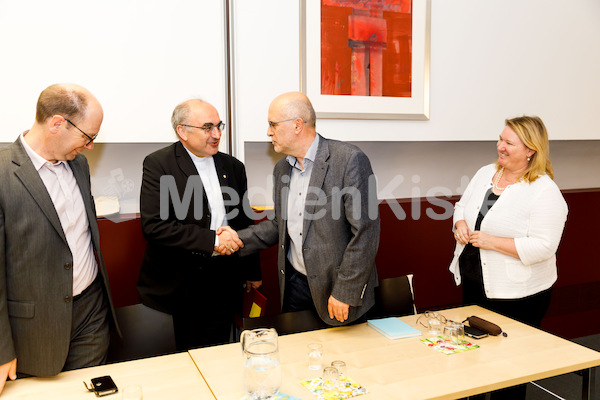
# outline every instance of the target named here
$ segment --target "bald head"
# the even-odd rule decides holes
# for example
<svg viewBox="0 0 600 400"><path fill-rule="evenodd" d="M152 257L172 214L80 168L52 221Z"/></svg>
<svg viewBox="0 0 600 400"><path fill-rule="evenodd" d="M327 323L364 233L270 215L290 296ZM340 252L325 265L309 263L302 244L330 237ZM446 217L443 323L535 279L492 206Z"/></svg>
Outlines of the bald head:
<svg viewBox="0 0 600 400"><path fill-rule="evenodd" d="M310 101L306 95L300 92L288 92L277 97L272 101L271 106L278 110L284 119L291 118L302 118L305 122L307 128L314 130L316 127L316 115L313 107Z"/></svg>
<svg viewBox="0 0 600 400"><path fill-rule="evenodd" d="M103 114L102 108L98 100L85 88L76 84L68 83L66 84L54 84L45 89L39 96L36 109L36 122L42 123L54 115L60 115L68 119L77 121L83 119L90 113L97 115L100 114L100 119Z"/></svg>
<svg viewBox="0 0 600 400"><path fill-rule="evenodd" d="M271 103L269 107L268 114L269 127L266 134L271 138L275 151L296 157L301 166L303 158L315 139L316 135L316 118L314 110L310 101L307 96L299 92L289 92L276 97Z"/></svg>

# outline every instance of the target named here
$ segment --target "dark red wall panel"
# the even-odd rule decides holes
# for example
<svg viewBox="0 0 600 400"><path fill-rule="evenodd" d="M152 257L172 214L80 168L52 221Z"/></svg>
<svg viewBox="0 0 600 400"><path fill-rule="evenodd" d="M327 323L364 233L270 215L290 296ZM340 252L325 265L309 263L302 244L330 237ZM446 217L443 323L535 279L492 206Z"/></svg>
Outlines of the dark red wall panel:
<svg viewBox="0 0 600 400"><path fill-rule="evenodd" d="M461 290L456 287L448 268L454 248L451 219L430 218L425 212L441 215L445 210L437 204L432 204L426 199L395 200L380 203L381 227L381 238L376 262L380 279L413 273L414 277L415 303L419 311L438 309L460 305L462 301ZM600 245L600 189L564 191L565 198L569 206L569 215L562 241L557 254L559 273L559 279L554 288L550 308L542 324L542 328L563 337L571 338L600 333L600 259L598 252ZM138 218L117 223L110 220L100 219L101 245L111 280L113 298L117 307L139 303L135 286L145 245ZM279 313L279 291L277 277L277 246L261 252L263 276L263 286L260 291L268 298L267 315ZM455 197L450 199L452 203L456 201Z"/></svg>

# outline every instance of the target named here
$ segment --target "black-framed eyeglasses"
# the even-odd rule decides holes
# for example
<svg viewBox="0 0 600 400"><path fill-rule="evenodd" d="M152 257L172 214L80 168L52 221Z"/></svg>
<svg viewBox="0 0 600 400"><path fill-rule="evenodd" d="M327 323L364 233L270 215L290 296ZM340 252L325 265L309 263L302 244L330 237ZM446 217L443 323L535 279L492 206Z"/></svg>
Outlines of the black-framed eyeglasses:
<svg viewBox="0 0 600 400"><path fill-rule="evenodd" d="M78 130L85 136L90 140L84 145L86 146L93 142L98 136L98 134L91 136L87 134L79 128L72 122L68 119L63 117L65 120L66 121L73 126Z"/></svg>
<svg viewBox="0 0 600 400"><path fill-rule="evenodd" d="M301 118L299 117L294 117L296 118L292 118L279 121L274 122L270 121L268 121L269 128L274 129L277 125L281 123L295 120ZM304 124L306 121L302 120Z"/></svg>
<svg viewBox="0 0 600 400"><path fill-rule="evenodd" d="M201 126L195 126L184 124L180 124L181 126L195 128L204 130L206 134L212 134L216 128L220 133L225 128L225 124L223 121L219 121L217 124L207 123L200 127Z"/></svg>

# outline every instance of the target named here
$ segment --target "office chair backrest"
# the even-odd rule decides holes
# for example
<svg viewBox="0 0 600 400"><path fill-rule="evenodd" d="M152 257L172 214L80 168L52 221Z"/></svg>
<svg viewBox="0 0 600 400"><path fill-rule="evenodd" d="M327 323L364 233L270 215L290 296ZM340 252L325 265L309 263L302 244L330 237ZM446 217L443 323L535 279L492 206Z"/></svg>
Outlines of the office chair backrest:
<svg viewBox="0 0 600 400"><path fill-rule="evenodd" d="M111 333L111 340L107 356L107 363L119 362L168 354L176 353L175 339L173 327L172 316L152 309L142 304L137 304L114 309L123 335L120 339L114 330Z"/></svg>
<svg viewBox="0 0 600 400"><path fill-rule="evenodd" d="M379 281L379 285L375 290L376 303L372 313L374 317L379 318L393 316L398 316L413 315L417 313L414 303L413 287L412 284L413 275L410 274L405 276L383 279Z"/></svg>

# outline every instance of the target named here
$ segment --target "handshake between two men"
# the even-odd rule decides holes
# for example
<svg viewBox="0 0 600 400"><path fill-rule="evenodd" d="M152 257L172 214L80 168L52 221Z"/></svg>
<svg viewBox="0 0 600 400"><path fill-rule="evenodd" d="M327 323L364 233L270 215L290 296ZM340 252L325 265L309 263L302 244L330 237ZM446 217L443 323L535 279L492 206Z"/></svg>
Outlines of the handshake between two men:
<svg viewBox="0 0 600 400"><path fill-rule="evenodd" d="M214 246L214 251L222 255L230 255L237 251L244 246L243 242L239 239L237 232L228 226L222 226L217 229L216 233L219 239L219 246Z"/></svg>

